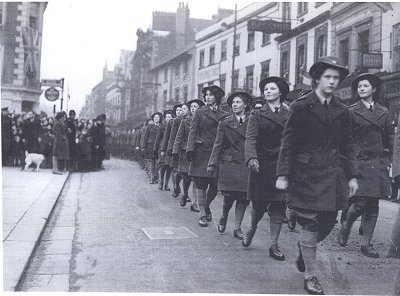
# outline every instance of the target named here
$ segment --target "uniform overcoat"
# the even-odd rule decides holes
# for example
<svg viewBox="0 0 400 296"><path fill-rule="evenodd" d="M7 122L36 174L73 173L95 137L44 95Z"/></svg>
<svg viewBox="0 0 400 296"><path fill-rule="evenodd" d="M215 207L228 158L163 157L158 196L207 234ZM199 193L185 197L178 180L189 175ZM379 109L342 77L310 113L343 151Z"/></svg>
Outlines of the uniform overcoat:
<svg viewBox="0 0 400 296"><path fill-rule="evenodd" d="M393 159L392 164L392 176L395 177L400 176L400 118L399 116L399 121L397 126L397 130L394 139Z"/></svg>
<svg viewBox="0 0 400 296"><path fill-rule="evenodd" d="M246 156L246 165L252 159L258 159L260 167L258 174L249 169L249 176L248 199L252 200L277 201L286 201L286 193L279 191L275 188L276 178L276 172L277 164L283 131L288 117L289 108L282 103L278 115L272 111L267 103L262 108L251 112L248 126L246 136L245 152Z"/></svg>
<svg viewBox="0 0 400 296"><path fill-rule="evenodd" d="M168 150L171 154L172 152L172 151L176 136L181 122L183 118L182 117L178 117L174 119L172 120L174 120L172 124L169 141L168 140L167 152ZM171 157L170 164L170 166L177 169L179 164L179 160Z"/></svg>
<svg viewBox="0 0 400 296"><path fill-rule="evenodd" d="M180 172L187 173L189 172L189 164L190 164L186 157L186 155L187 141L190 127L193 116L183 118L179 127L178 130L174 143L172 153L175 154L179 155L178 167L178 171Z"/></svg>
<svg viewBox="0 0 400 296"><path fill-rule="evenodd" d="M78 149L76 141L76 120L72 119L73 118L68 118L66 122L67 128L67 134L69 143L69 147L70 159L73 160L77 159L78 155L78 153L77 149Z"/></svg>
<svg viewBox="0 0 400 296"><path fill-rule="evenodd" d="M291 104L288 119L283 133L281 149L279 154L277 170L277 176L289 176L288 201L293 207L318 211L336 211L344 207L344 197L348 195L347 180L358 175L355 165L355 151L351 128L351 112L347 106L340 102L339 97L333 96L327 108L322 105L316 94L314 91L301 97Z"/></svg>
<svg viewBox="0 0 400 296"><path fill-rule="evenodd" d="M211 177L207 170L208 163L213 147L219 122L224 118L228 116L227 112L218 107L214 113L208 105L204 105L196 110L190 127L187 148L187 152L194 152L194 156L189 167L189 175L196 177Z"/></svg>
<svg viewBox="0 0 400 296"><path fill-rule="evenodd" d="M159 127L159 126L154 125L152 124L148 124L146 128L144 133L143 142L143 147L145 150L145 158L148 159L156 159L157 157L153 150L155 141Z"/></svg>
<svg viewBox="0 0 400 296"><path fill-rule="evenodd" d="M170 119L167 124L166 127L163 139L161 145L160 151L162 151L166 154L164 156L166 165L170 165L171 163L171 157L167 152L168 142L171 134L171 130L174 119Z"/></svg>
<svg viewBox="0 0 400 296"><path fill-rule="evenodd" d="M54 125L53 130L54 137L53 142L53 155L58 157L56 158L59 160L69 160L69 144L68 140L67 135L66 125L60 122L56 122Z"/></svg>
<svg viewBox="0 0 400 296"><path fill-rule="evenodd" d="M370 111L361 100L349 107L352 111L352 129L356 152L356 161L358 170L360 175L359 181L359 188L355 196L373 197L377 198L390 196L390 183L389 172L387 168L390 163L390 156L392 151L392 147L390 134L391 128L389 120L389 113L387 109L376 102L374 104L373 112Z"/></svg>
<svg viewBox="0 0 400 296"><path fill-rule="evenodd" d="M159 127L154 144L153 150L156 155L158 155L158 162L160 163L164 163L165 161L165 153L162 157L161 154L161 150L160 150L162 142L165 132L166 128L165 124L161 124Z"/></svg>
<svg viewBox="0 0 400 296"><path fill-rule="evenodd" d="M218 180L218 191L226 191L247 192L248 182L248 170L245 161L245 145L246 131L249 121L247 115L242 125L240 125L235 115L232 114L220 121L218 127L216 137L208 164L209 166L212 165L219 167Z"/></svg>

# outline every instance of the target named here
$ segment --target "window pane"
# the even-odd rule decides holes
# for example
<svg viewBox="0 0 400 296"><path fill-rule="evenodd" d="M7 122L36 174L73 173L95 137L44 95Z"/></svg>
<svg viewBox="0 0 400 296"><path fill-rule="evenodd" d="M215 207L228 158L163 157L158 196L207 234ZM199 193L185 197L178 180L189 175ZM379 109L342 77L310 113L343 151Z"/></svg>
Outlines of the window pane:
<svg viewBox="0 0 400 296"><path fill-rule="evenodd" d="M249 50L253 50L254 48L254 44L255 32L249 32L248 35L248 41L247 48L248 52Z"/></svg>
<svg viewBox="0 0 400 296"><path fill-rule="evenodd" d="M209 64L211 65L214 64L215 60L215 48L214 46L210 48Z"/></svg>
<svg viewBox="0 0 400 296"><path fill-rule="evenodd" d="M266 33L263 32L262 39L262 45L264 45L270 43L270 34Z"/></svg>
<svg viewBox="0 0 400 296"><path fill-rule="evenodd" d="M342 40L341 39L339 46L339 54L340 60L342 65L347 66L348 66L349 62L349 39L347 38Z"/></svg>
<svg viewBox="0 0 400 296"><path fill-rule="evenodd" d="M221 43L221 61L226 60L227 58L227 40L223 40Z"/></svg>

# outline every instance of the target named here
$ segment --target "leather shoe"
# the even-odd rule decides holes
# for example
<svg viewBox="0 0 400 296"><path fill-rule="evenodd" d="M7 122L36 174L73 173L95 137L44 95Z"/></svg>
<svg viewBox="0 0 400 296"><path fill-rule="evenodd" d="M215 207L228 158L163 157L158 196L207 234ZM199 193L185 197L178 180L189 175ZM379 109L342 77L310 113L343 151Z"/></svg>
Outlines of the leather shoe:
<svg viewBox="0 0 400 296"><path fill-rule="evenodd" d="M276 260L280 261L284 261L285 259L285 258L284 254L280 251L279 246L275 244L276 245L271 246L269 250L269 255Z"/></svg>
<svg viewBox="0 0 400 296"><path fill-rule="evenodd" d="M297 269L301 272L304 272L305 270L305 265L301 250L299 241L297 244L298 250L298 257L297 257L295 262L296 264Z"/></svg>
<svg viewBox="0 0 400 296"><path fill-rule="evenodd" d="M169 191L172 190L168 187L165 187L164 189L165 191Z"/></svg>
<svg viewBox="0 0 400 296"><path fill-rule="evenodd" d="M190 209L192 212L196 212L197 213L201 211L196 207L192 205L191 204Z"/></svg>
<svg viewBox="0 0 400 296"><path fill-rule="evenodd" d="M212 214L210 208L205 208L205 210L206 216L205 216L207 221L210 222L212 221Z"/></svg>
<svg viewBox="0 0 400 296"><path fill-rule="evenodd" d="M347 245L348 240L350 232L346 225L347 224L346 221L341 225L341 228L338 237L338 242L341 247L343 247Z"/></svg>
<svg viewBox="0 0 400 296"><path fill-rule="evenodd" d="M244 235L242 243L243 248L244 247L249 247L251 243L255 233L255 230L251 229L249 229Z"/></svg>
<svg viewBox="0 0 400 296"><path fill-rule="evenodd" d="M172 196L176 198L176 196L177 198L179 194L178 190L174 189L176 190L173 190Z"/></svg>
<svg viewBox="0 0 400 296"><path fill-rule="evenodd" d="M365 245L361 246L361 253L366 256L372 258L379 258L379 254L374 248L372 244L367 244L369 245Z"/></svg>
<svg viewBox="0 0 400 296"><path fill-rule="evenodd" d="M158 189L162 191L163 189L164 188L160 185L159 184Z"/></svg>
<svg viewBox="0 0 400 296"><path fill-rule="evenodd" d="M186 202L191 202L190 198L188 197L190 196L186 196Z"/></svg>
<svg viewBox="0 0 400 296"><path fill-rule="evenodd" d="M241 229L239 228L237 229L235 229L233 233L234 237L240 239L238 240L243 240L244 236L244 235Z"/></svg>
<svg viewBox="0 0 400 296"><path fill-rule="evenodd" d="M220 233L224 233L226 228L227 218L221 218L217 227L219 232Z"/></svg>
<svg viewBox="0 0 400 296"><path fill-rule="evenodd" d="M293 214L288 220L288 229L292 231L294 231L296 226L296 219Z"/></svg>
<svg viewBox="0 0 400 296"><path fill-rule="evenodd" d="M315 276L311 276L304 280L304 288L309 294L316 295L324 295L324 291L323 291L322 287L318 281L317 277Z"/></svg>
<svg viewBox="0 0 400 296"><path fill-rule="evenodd" d="M202 218L201 216L198 222L198 224L202 227L207 227L208 225L207 220L206 222L206 218L204 215Z"/></svg>
<svg viewBox="0 0 400 296"><path fill-rule="evenodd" d="M180 201L180 206L183 207L186 205L186 197L184 196L183 195Z"/></svg>

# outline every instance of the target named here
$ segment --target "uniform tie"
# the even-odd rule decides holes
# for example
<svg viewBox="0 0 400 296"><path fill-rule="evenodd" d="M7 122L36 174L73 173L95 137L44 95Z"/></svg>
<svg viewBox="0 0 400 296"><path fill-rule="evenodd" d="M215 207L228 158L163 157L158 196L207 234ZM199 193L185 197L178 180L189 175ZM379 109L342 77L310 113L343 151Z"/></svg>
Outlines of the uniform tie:
<svg viewBox="0 0 400 296"><path fill-rule="evenodd" d="M243 124L243 120L241 116L240 118L239 123L241 126Z"/></svg>
<svg viewBox="0 0 400 296"><path fill-rule="evenodd" d="M277 114L279 113L279 107L275 107L275 109L274 113Z"/></svg>
<svg viewBox="0 0 400 296"><path fill-rule="evenodd" d="M217 108L215 107L213 107L212 111L215 113L217 110Z"/></svg>
<svg viewBox="0 0 400 296"><path fill-rule="evenodd" d="M325 109L328 109L328 102L329 101L325 100L323 106L324 104Z"/></svg>
<svg viewBox="0 0 400 296"><path fill-rule="evenodd" d="M369 110L372 114L373 111L373 108L372 103L369 108Z"/></svg>

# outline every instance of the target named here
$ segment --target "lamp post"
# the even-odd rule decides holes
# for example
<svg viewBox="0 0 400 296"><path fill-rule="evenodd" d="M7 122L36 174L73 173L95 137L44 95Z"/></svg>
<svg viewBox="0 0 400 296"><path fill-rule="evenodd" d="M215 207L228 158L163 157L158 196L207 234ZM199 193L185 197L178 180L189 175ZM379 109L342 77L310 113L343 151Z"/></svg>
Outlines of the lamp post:
<svg viewBox="0 0 400 296"><path fill-rule="evenodd" d="M235 11L234 26L233 43L233 48L232 61L232 65L231 82L231 95L234 91L234 86L233 84L234 80L235 62L235 52L236 42L237 20L237 4L235 4Z"/></svg>

